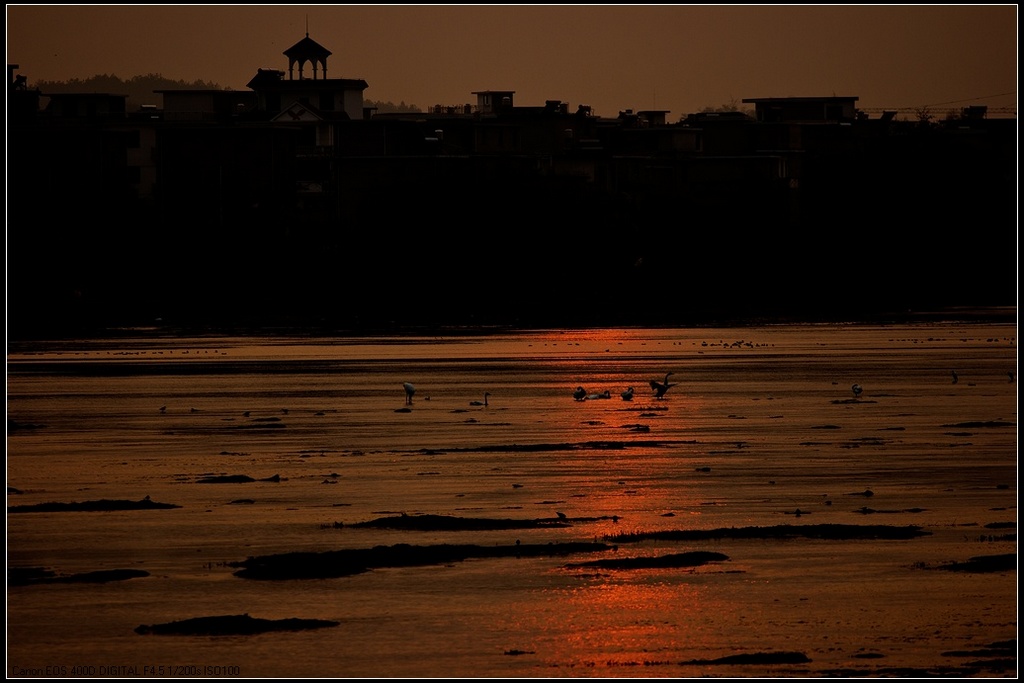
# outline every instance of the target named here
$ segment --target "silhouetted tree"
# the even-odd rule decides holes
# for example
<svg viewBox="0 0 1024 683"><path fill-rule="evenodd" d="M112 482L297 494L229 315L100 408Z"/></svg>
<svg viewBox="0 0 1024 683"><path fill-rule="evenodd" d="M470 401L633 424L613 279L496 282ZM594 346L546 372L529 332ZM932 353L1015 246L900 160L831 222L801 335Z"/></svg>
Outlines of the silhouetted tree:
<svg viewBox="0 0 1024 683"><path fill-rule="evenodd" d="M742 106L742 103L734 98L731 98L729 102L716 107L710 106L706 106L700 110L703 113L739 112L745 113L749 115L754 115L754 110L750 107L746 107Z"/></svg>
<svg viewBox="0 0 1024 683"><path fill-rule="evenodd" d="M378 101L367 99L364 102L364 107L376 107L378 113L420 113L421 109L415 105L407 104L403 101L398 104L388 101L379 100Z"/></svg>
<svg viewBox="0 0 1024 683"><path fill-rule="evenodd" d="M921 127L926 127L930 126L934 119L934 115L929 108L927 106L917 109L915 113L917 117L918 122Z"/></svg>
<svg viewBox="0 0 1024 683"><path fill-rule="evenodd" d="M159 97L154 90L185 89L209 89L218 90L223 89L218 84L201 80L190 81L169 79L156 72L144 75L137 75L124 80L115 75L102 74L83 79L74 78L67 81L50 81L40 80L35 82L35 87L44 94L75 93L107 93L127 96L126 111L133 111L143 104L156 104Z"/></svg>

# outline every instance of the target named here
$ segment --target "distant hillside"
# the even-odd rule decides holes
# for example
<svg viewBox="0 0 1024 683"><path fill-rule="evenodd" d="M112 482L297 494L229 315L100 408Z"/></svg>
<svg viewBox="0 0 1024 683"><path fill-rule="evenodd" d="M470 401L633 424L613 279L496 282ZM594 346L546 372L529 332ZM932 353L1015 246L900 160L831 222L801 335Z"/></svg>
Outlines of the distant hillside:
<svg viewBox="0 0 1024 683"><path fill-rule="evenodd" d="M40 80L33 83L30 87L40 90L44 95L62 93L103 93L119 95L127 95L126 112L136 111L142 104L152 104L162 106L162 96L155 93L156 90L177 89L226 89L215 83L198 80L192 82L168 79L159 74L138 75L124 80L115 75L95 75L87 79L72 79L68 81L50 81ZM415 105L400 102L365 100L364 106L377 108L377 113L415 113L422 111Z"/></svg>
<svg viewBox="0 0 1024 683"><path fill-rule="evenodd" d="M87 79L72 79L68 81L48 81L40 80L31 85L43 94L70 93L105 93L119 95L127 95L126 111L134 111L144 104L154 104L162 107L162 96L155 93L154 90L171 89L223 89L218 84L201 80L191 82L166 78L159 74L138 75L125 80L113 75L95 75Z"/></svg>

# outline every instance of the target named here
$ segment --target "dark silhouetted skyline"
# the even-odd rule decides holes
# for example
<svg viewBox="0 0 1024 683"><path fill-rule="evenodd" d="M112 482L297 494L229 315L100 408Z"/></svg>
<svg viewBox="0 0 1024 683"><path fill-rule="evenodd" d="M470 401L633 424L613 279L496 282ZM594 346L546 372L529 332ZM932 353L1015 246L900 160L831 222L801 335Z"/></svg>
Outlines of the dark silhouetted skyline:
<svg viewBox="0 0 1024 683"><path fill-rule="evenodd" d="M408 103L423 107L469 103L473 90L515 89L518 103L538 105L549 99L591 106L597 115L613 116L620 110L668 109L670 121L700 110L753 97L853 95L863 110L927 108L938 113L971 105L1015 111L1017 72L1017 5L996 5L812 6L705 5L553 6L240 5L224 6L7 5L8 63L17 63L31 81L60 81L111 73L123 78L150 73L187 81L201 79L241 91L258 68L284 68L283 51L307 30L312 38L332 49L332 76L367 80L367 99Z"/></svg>

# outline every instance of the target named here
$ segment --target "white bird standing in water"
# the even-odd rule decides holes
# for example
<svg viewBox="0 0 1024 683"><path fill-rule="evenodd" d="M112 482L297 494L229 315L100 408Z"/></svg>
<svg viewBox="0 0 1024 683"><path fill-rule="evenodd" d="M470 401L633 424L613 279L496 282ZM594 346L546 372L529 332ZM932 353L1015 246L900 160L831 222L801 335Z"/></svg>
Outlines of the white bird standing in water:
<svg viewBox="0 0 1024 683"><path fill-rule="evenodd" d="M669 377L674 373L670 372L666 374L663 384L655 380L650 380L650 385L655 393L655 398L661 399L671 386L676 384L669 384Z"/></svg>
<svg viewBox="0 0 1024 683"><path fill-rule="evenodd" d="M411 405L413 401L413 396L416 390L413 384L406 382L403 385L405 391L406 397L406 405Z"/></svg>
<svg viewBox="0 0 1024 683"><path fill-rule="evenodd" d="M632 401L634 393L634 387L630 387L621 393L622 400L627 401Z"/></svg>
<svg viewBox="0 0 1024 683"><path fill-rule="evenodd" d="M482 402L477 400L471 401L470 404L472 406L488 406L488 400L489 392L484 392L484 398Z"/></svg>

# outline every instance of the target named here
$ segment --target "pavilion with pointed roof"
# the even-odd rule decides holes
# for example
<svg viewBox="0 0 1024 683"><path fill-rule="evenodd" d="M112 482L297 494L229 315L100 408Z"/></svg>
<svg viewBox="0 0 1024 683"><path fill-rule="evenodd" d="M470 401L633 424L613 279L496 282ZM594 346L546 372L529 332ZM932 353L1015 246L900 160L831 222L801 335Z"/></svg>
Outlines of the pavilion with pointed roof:
<svg viewBox="0 0 1024 683"><path fill-rule="evenodd" d="M304 38L282 53L289 58L288 74L291 81L295 79L294 67L298 64L298 79L302 80L304 76L304 66L308 61L312 66L312 79L317 81L318 65L320 66L321 79L327 80L327 59L332 53L314 40L310 38L307 30Z"/></svg>
<svg viewBox="0 0 1024 683"><path fill-rule="evenodd" d="M323 121L341 119L361 119L363 115L363 91L369 86L363 79L328 78L327 61L332 52L310 38L308 31L304 38L283 52L289 61L286 79L284 71L273 69L260 69L247 86L257 93L260 110L266 112L271 118L281 120L278 116L289 111L295 116L299 106L307 114L312 113ZM312 78L306 75L306 63L311 65Z"/></svg>

